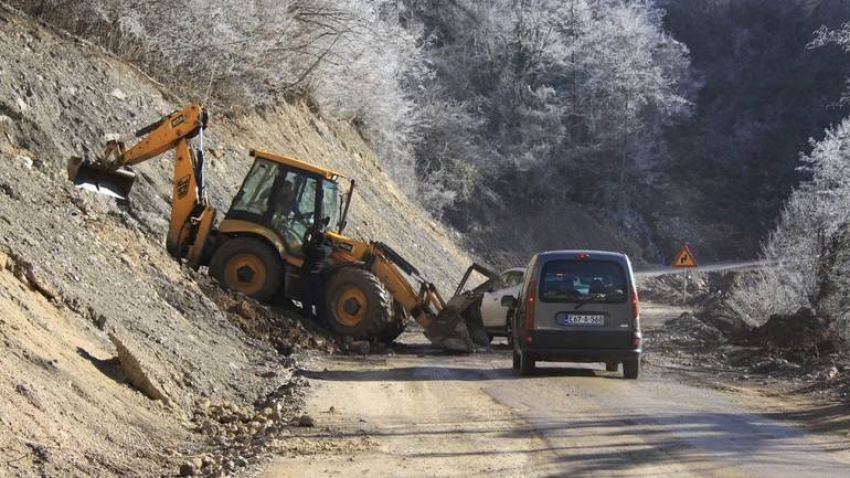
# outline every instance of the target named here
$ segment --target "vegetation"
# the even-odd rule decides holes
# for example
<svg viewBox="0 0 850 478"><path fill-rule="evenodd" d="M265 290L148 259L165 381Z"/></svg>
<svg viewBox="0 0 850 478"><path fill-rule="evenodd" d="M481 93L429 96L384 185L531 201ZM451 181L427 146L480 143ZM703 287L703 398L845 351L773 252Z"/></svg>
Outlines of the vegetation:
<svg viewBox="0 0 850 478"><path fill-rule="evenodd" d="M754 321L761 322L771 314L791 312L801 307L807 307L817 311L819 315L837 320L846 338L850 340L850 278L846 275L850 267L850 152L850 117L827 131L825 139L813 143L813 152L801 158L801 169L812 177L794 191L783 210L778 227L770 236L763 250L764 259L770 264L735 291L734 302L740 313ZM811 45L819 48L833 43L850 52L850 23L846 23L837 30L819 29Z"/></svg>

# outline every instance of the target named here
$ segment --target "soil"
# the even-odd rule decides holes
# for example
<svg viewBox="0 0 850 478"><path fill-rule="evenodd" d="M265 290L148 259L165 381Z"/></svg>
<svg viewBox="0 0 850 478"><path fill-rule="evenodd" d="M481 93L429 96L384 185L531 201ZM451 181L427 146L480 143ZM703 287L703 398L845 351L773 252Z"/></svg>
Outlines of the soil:
<svg viewBox="0 0 850 478"><path fill-rule="evenodd" d="M98 154L107 135L118 133L131 142L130 134L193 99L174 97L142 73L86 42L41 25L0 3L0 196L0 339L4 350L0 358L0 476L175 476L182 473L218 476L249 467L273 453L275 441L311 421L300 412L304 381L293 374L304 354L313 350L332 355L358 349L358 345L330 336L287 306L266 307L221 290L205 275L179 265L165 253L164 240L170 209L171 155L144 163L127 203L75 189L66 177L65 162L70 155ZM431 220L390 181L374 154L350 126L325 119L302 104L283 104L274 109L243 114L217 111L214 104L206 142L209 149L208 192L213 205L224 211L250 165L249 148L277 151L330 167L358 181L347 234L362 239L382 240L396 248L444 291L452 289L471 260L454 245L454 234Z"/></svg>

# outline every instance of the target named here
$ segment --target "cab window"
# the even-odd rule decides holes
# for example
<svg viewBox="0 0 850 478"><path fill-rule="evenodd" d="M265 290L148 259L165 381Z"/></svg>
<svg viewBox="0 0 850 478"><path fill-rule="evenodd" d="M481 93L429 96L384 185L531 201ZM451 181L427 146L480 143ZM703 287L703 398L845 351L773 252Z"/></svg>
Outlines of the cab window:
<svg viewBox="0 0 850 478"><path fill-rule="evenodd" d="M257 159L246 177L241 189L234 199L231 208L231 212L242 212L262 216L266 213L274 184L279 168L276 164L266 160Z"/></svg>

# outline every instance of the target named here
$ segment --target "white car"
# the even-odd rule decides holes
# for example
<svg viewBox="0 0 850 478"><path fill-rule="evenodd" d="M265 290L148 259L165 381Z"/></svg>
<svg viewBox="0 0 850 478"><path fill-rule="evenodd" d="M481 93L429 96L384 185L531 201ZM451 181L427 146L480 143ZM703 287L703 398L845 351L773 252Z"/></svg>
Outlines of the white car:
<svg viewBox="0 0 850 478"><path fill-rule="evenodd" d="M498 277L488 281L480 287L484 287L481 302L480 313L484 328L489 336L509 336L508 330L509 320L508 315L509 309L501 304L501 298L506 295L516 297L519 292L526 267L514 267L501 272Z"/></svg>

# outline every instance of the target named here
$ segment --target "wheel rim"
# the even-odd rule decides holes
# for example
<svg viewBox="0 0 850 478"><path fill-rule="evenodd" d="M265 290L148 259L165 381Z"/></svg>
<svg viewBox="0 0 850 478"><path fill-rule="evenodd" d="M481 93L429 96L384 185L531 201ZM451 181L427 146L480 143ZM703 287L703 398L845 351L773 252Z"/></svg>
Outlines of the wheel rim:
<svg viewBox="0 0 850 478"><path fill-rule="evenodd" d="M364 292L358 287L348 286L343 289L336 299L334 309L337 320L345 326L354 326L358 324L366 317L368 301Z"/></svg>
<svg viewBox="0 0 850 478"><path fill-rule="evenodd" d="M225 278L229 286L247 295L251 295L256 293L262 288L266 281L267 277L267 271L264 263L256 255L244 253L234 256L227 264L225 270Z"/></svg>

